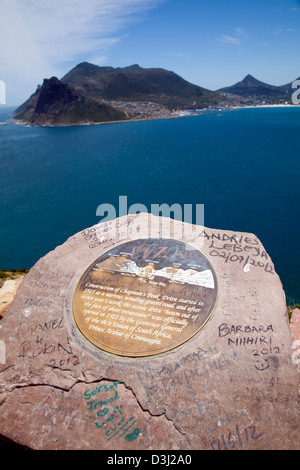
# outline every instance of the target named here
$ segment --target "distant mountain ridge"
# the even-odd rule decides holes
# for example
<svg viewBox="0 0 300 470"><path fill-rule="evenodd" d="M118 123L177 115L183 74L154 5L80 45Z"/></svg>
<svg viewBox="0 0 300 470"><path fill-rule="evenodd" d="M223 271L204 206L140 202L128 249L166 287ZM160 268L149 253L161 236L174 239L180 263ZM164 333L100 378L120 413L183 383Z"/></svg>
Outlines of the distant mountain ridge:
<svg viewBox="0 0 300 470"><path fill-rule="evenodd" d="M216 91L223 94L231 95L242 98L255 103L255 101L264 101L268 104L279 104L287 102L291 104L292 88L292 82L288 84L280 86L276 86L268 84L258 80L254 77L249 74L244 77L244 79L231 86L221 88Z"/></svg>

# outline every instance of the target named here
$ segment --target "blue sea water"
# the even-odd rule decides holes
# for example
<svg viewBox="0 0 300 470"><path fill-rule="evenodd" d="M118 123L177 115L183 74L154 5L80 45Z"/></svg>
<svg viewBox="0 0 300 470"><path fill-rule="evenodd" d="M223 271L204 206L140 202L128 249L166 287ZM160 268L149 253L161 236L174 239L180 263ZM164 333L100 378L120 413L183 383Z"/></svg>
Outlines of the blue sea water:
<svg viewBox="0 0 300 470"><path fill-rule="evenodd" d="M266 108L225 111L192 117L98 125L55 128L29 127L9 121L11 109L0 107L0 269L29 268L41 257L74 234L100 221L95 212L99 204L108 203L118 208L120 195L128 196L128 206L135 203L145 204L150 213L151 204L205 204L205 226L212 228L256 233L271 257L284 286L288 303L300 303L300 252L299 248L300 230L299 206L300 202L299 174L300 170L300 108Z"/></svg>

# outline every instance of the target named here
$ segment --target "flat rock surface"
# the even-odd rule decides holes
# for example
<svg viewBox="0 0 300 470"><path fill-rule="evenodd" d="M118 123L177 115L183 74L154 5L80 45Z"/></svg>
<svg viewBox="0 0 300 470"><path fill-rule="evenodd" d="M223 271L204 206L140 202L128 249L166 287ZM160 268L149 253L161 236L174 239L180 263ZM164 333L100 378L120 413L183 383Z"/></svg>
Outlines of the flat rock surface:
<svg viewBox="0 0 300 470"><path fill-rule="evenodd" d="M298 449L300 445L298 392L300 375L293 360L293 338L288 324L285 297L280 280L269 255L255 235L198 227L145 214L138 214L94 226L76 234L37 262L23 280L11 305L0 322L0 433L8 439L34 449L151 449L155 450L196 449ZM150 236L157 241L156 251L134 252ZM173 241L165 247L165 239ZM188 247L185 257L182 247ZM178 252L176 243L182 243Z"/></svg>

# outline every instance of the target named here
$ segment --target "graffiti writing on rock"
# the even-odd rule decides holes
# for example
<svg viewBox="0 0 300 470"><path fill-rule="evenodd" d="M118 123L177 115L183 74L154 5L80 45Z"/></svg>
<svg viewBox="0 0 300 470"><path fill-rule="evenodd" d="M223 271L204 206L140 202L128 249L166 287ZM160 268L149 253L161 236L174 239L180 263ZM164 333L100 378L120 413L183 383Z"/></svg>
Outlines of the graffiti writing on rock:
<svg viewBox="0 0 300 470"><path fill-rule="evenodd" d="M256 426L252 425L247 426L241 430L237 424L234 432L231 431L225 434L222 434L220 438L215 439L211 441L211 446L212 450L225 450L244 447L246 445L251 441L255 441L263 436L265 432L257 433Z"/></svg>
<svg viewBox="0 0 300 470"><path fill-rule="evenodd" d="M80 363L79 358L73 351L71 341L69 337L64 337L61 339L57 339L53 333L53 330L58 331L63 329L63 319L62 317L34 324L30 329L24 330L23 324L20 324L19 331L22 331L24 338L26 333L29 333L29 338L21 342L21 350L18 357L33 360L39 357L43 357L46 359L46 363L52 367L65 367L76 366Z"/></svg>
<svg viewBox="0 0 300 470"><path fill-rule="evenodd" d="M280 352L280 348L276 345L273 344L273 336L274 330L272 324L255 326L256 325L229 325L226 323L222 323L218 328L219 337L226 338L228 346L238 348L246 346L251 347L251 353L255 360L255 368L258 370L264 370L269 369L271 365L276 369L278 366L278 358L277 356Z"/></svg>
<svg viewBox="0 0 300 470"><path fill-rule="evenodd" d="M137 419L133 416L127 415L122 408L119 399L119 393L118 389L119 381L117 381L112 384L102 384L92 389L90 388L84 391L84 398L86 401L88 411L94 412L96 415L95 425L97 429L102 429L104 433L107 442L111 440L118 440L123 438L127 441L133 441L137 439L140 434L140 429L136 427Z"/></svg>
<svg viewBox="0 0 300 470"><path fill-rule="evenodd" d="M207 240L210 242L209 249L210 256L223 258L225 263L232 263L241 265L245 272L252 266L258 267L264 269L265 272L274 274L274 267L266 251L265 251L257 238L246 235L219 233L221 232L216 233L203 230L198 236L198 238L202 238Z"/></svg>

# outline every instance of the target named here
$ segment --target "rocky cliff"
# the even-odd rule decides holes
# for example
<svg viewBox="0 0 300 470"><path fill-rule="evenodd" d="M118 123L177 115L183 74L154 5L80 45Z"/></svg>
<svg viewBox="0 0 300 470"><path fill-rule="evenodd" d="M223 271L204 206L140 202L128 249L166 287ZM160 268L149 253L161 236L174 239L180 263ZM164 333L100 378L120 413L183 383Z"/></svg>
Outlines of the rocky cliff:
<svg viewBox="0 0 300 470"><path fill-rule="evenodd" d="M14 118L19 121L34 125L70 125L111 121L116 121L126 119L126 115L121 111L103 103L99 103L92 99L84 96L77 90L66 83L61 82L57 77L44 80L43 85L38 87L35 93L22 105L16 110Z"/></svg>

